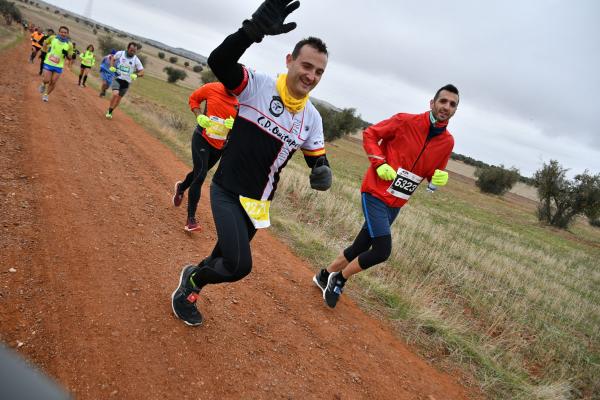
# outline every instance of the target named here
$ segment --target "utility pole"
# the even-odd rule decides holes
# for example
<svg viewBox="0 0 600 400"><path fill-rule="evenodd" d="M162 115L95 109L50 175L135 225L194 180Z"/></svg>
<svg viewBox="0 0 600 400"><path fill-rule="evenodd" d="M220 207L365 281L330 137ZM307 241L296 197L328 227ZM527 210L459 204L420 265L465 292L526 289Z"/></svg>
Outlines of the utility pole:
<svg viewBox="0 0 600 400"><path fill-rule="evenodd" d="M88 0L87 4L85 8L84 15L87 19L91 19L92 15L93 0Z"/></svg>

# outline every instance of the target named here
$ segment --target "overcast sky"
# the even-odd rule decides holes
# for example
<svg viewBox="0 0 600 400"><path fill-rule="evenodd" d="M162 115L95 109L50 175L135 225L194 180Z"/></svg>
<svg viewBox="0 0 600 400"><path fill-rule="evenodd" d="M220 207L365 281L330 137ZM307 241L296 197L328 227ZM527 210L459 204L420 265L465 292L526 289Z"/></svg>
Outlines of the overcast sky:
<svg viewBox="0 0 600 400"><path fill-rule="evenodd" d="M437 89L447 83L454 83L462 93L459 108L449 127L455 138L455 151L489 163L518 167L523 175L530 175L552 158L571 170L571 176L586 169L593 173L600 173L600 130L593 127L593 121L600 113L600 25L596 22L600 14L600 2L595 0L514 0L480 1L476 0L430 1L301 0L301 6L286 21L297 21L298 27L288 34L267 38L247 51L241 61L254 69L273 74L285 71L284 57L298 40L310 35L320 37L327 43L330 54L328 66L322 81L312 94L339 107L354 107L365 120L375 123L398 112L419 113L429 109L429 101ZM182 47L206 56L230 33L234 32L261 2L250 0L193 1L185 0L94 0L90 17L102 23L177 47ZM83 15L89 0L49 0L50 3Z"/></svg>

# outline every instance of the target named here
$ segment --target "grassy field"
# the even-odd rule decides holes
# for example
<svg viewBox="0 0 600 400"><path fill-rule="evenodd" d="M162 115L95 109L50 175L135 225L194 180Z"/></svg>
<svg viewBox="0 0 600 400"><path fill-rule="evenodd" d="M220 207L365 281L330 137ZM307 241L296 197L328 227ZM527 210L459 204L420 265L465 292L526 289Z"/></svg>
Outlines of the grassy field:
<svg viewBox="0 0 600 400"><path fill-rule="evenodd" d="M18 43L24 35L21 26L15 22L11 25L5 25L3 20L0 24L0 51L4 50Z"/></svg>
<svg viewBox="0 0 600 400"><path fill-rule="evenodd" d="M463 376L467 383L481 386L486 394L492 399L600 399L600 230L580 221L567 232L540 225L535 218L535 202L516 196L497 197L481 194L470 179L452 173L449 185L430 195L421 188L400 214L393 228L393 254L387 262L353 278L345 291L368 311L389 321L399 335L433 363ZM284 171L272 212L274 231L317 270L324 266L352 241L362 223L358 189L368 161L359 143L343 139L328 144L328 154L334 173L334 185L330 191L322 193L309 190L308 170L301 156L296 155ZM170 84L152 76L136 81L119 110L124 111L171 147L188 165L191 159L189 149L194 119L186 104L191 89Z"/></svg>

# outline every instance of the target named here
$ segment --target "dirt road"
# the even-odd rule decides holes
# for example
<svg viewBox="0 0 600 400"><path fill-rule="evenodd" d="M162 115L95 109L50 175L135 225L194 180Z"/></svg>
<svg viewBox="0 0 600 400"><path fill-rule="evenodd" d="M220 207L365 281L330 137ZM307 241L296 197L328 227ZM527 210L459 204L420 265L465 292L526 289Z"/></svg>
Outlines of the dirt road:
<svg viewBox="0 0 600 400"><path fill-rule="evenodd" d="M198 304L207 318L203 327L189 328L172 316L170 301L182 264L199 260L210 251L215 240L206 186L198 217L211 225L202 233L191 236L183 232L184 209L174 209L170 203L172 184L188 170L171 152L118 109L112 122L103 117L108 102L90 88L80 89L72 72L64 73L48 103L41 103L35 66L26 63L28 48L26 44L0 54L2 69L0 79L0 340L17 350L40 367L80 399L277 399L464 399L470 395L456 380L432 367L412 353L383 323L366 315L346 297L334 311L326 308L311 281L312 270L267 231L261 231L253 242L254 272L239 283L206 287Z"/></svg>

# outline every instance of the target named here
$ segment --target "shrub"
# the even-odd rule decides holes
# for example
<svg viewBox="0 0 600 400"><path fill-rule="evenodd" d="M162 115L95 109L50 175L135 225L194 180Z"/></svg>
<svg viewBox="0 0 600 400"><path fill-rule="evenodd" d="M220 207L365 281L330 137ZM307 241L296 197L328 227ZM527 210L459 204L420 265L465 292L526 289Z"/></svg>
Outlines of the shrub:
<svg viewBox="0 0 600 400"><path fill-rule="evenodd" d="M140 61L145 68L148 64L149 66L149 62L146 55L137 53L137 57L141 60Z"/></svg>
<svg viewBox="0 0 600 400"><path fill-rule="evenodd" d="M126 44L117 40L113 36L105 35L98 38L99 47L101 54L105 55L109 53L111 49L120 50L125 48Z"/></svg>
<svg viewBox="0 0 600 400"><path fill-rule="evenodd" d="M332 108L316 102L315 105L321 115L323 122L324 135L326 140L330 141L356 131L364 127L364 122L360 117L355 115L356 109L352 108L348 108L338 111Z"/></svg>
<svg viewBox="0 0 600 400"><path fill-rule="evenodd" d="M14 3L4 0L0 0L0 12L5 20L7 25L11 25L13 21L21 22L22 18L22 15L18 7Z"/></svg>
<svg viewBox="0 0 600 400"><path fill-rule="evenodd" d="M185 68L189 67L190 63L187 61L184 62L184 67L187 67Z"/></svg>
<svg viewBox="0 0 600 400"><path fill-rule="evenodd" d="M568 180L565 173L569 170L564 168L555 160L551 160L548 164L544 164L542 168L536 172L534 176L540 200L538 208L538 216L539 220L560 228L565 229L569 226L577 215L586 215L590 221L600 219L600 174L591 175L586 171L582 174L576 175L573 180Z"/></svg>
<svg viewBox="0 0 600 400"><path fill-rule="evenodd" d="M165 53L163 52L158 52L158 56L160 59L164 59L165 57Z"/></svg>
<svg viewBox="0 0 600 400"><path fill-rule="evenodd" d="M178 60L178 58L174 56L170 56L172 57L169 57L169 62L173 64L176 64Z"/></svg>
<svg viewBox="0 0 600 400"><path fill-rule="evenodd" d="M204 69L201 73L201 78L204 83L218 82L218 79L215 74L211 70L207 68L208 69Z"/></svg>
<svg viewBox="0 0 600 400"><path fill-rule="evenodd" d="M204 68L200 65L196 65L191 69L195 72L198 73L202 72Z"/></svg>
<svg viewBox="0 0 600 400"><path fill-rule="evenodd" d="M475 176L477 177L476 184L482 192L491 194L502 195L509 191L519 179L520 175L519 170L515 168L507 169L502 166L477 167L475 171Z"/></svg>
<svg viewBox="0 0 600 400"><path fill-rule="evenodd" d="M174 83L178 81L179 80L183 80L187 78L187 75L185 71L176 68L170 67L166 67L162 70L167 73L168 79L166 80L170 83Z"/></svg>

